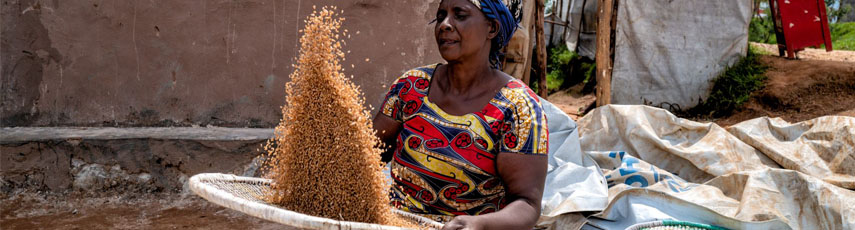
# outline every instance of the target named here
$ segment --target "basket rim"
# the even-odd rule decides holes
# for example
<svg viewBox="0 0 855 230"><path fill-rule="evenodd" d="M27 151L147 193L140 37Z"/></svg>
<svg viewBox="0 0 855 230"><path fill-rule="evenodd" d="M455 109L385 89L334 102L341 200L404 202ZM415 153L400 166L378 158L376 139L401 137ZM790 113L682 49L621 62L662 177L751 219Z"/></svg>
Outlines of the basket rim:
<svg viewBox="0 0 855 230"><path fill-rule="evenodd" d="M269 185L273 180L262 178L237 176L232 174L212 173L203 173L192 176L188 181L190 189L197 195L215 204L253 216L278 223L294 227L310 229L371 229L394 230L407 229L399 227L368 223L335 220L333 219L309 215L296 212L279 207L264 203L255 202L232 194L207 183L213 181L237 182L258 183ZM440 228L442 225L430 219L414 215L407 217L424 221L429 227Z"/></svg>

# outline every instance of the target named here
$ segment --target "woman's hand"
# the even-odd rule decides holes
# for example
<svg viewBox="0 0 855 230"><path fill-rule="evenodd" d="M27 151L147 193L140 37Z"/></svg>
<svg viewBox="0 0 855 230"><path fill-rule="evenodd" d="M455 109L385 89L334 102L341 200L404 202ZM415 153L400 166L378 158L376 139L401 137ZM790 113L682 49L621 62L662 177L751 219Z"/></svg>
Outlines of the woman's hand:
<svg viewBox="0 0 855 230"><path fill-rule="evenodd" d="M442 230L479 230L484 229L482 224L480 224L480 220L483 219L476 216L472 216L464 215L462 216L457 216L443 226Z"/></svg>
<svg viewBox="0 0 855 230"><path fill-rule="evenodd" d="M382 148L385 150L381 154L381 161L388 163L392 159L395 147L396 137L400 132L402 128L402 123L398 122L392 118L382 114L382 111L378 111L373 120L373 127L376 135L380 140L384 146L377 146Z"/></svg>
<svg viewBox="0 0 855 230"><path fill-rule="evenodd" d="M500 153L497 158L497 166L499 177L503 179L506 191L506 196L511 202L502 209L496 212L474 216L458 216L443 226L443 230L452 229L474 229L478 230L485 229L499 229L530 230L535 226L540 214L540 206L546 175L548 160L547 155L524 155L513 153Z"/></svg>

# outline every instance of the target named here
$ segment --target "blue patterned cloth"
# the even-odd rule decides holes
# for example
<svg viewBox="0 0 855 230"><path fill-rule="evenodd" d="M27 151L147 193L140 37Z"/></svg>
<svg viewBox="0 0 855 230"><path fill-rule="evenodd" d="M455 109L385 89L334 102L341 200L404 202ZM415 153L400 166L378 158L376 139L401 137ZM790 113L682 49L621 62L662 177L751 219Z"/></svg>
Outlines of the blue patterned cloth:
<svg viewBox="0 0 855 230"><path fill-rule="evenodd" d="M689 183L681 178L661 169L627 154L624 152L609 152L608 157L610 161L615 162L612 164L619 166L616 168L611 168L612 171L605 175L609 189L617 184L624 184L633 187L647 187L657 183L664 183L672 192L677 193L688 191L697 186L697 184Z"/></svg>

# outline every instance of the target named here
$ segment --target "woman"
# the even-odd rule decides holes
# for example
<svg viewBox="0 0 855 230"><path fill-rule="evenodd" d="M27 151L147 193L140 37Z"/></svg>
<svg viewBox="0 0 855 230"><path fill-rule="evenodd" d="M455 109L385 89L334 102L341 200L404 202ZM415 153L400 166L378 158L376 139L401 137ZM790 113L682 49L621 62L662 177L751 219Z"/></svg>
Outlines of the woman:
<svg viewBox="0 0 855 230"><path fill-rule="evenodd" d="M392 149L383 155L384 162L391 160L393 184L391 194L393 205L403 210L447 222L444 229L531 229L538 219L547 166L547 124L539 100L532 91L519 81L498 70L500 51L508 42L516 28L518 20L500 0L442 0L436 14L435 35L441 56L448 64L436 64L410 70L394 83L373 122L378 136Z"/></svg>

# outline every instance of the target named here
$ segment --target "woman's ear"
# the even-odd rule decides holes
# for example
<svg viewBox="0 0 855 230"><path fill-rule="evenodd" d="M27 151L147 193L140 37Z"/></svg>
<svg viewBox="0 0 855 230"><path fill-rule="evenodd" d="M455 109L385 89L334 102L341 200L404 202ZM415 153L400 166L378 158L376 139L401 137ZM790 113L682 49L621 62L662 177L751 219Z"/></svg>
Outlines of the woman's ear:
<svg viewBox="0 0 855 230"><path fill-rule="evenodd" d="M500 22L496 19L493 19L489 20L489 25L490 27L488 35L488 40L492 40L494 38L498 36L500 28Z"/></svg>

